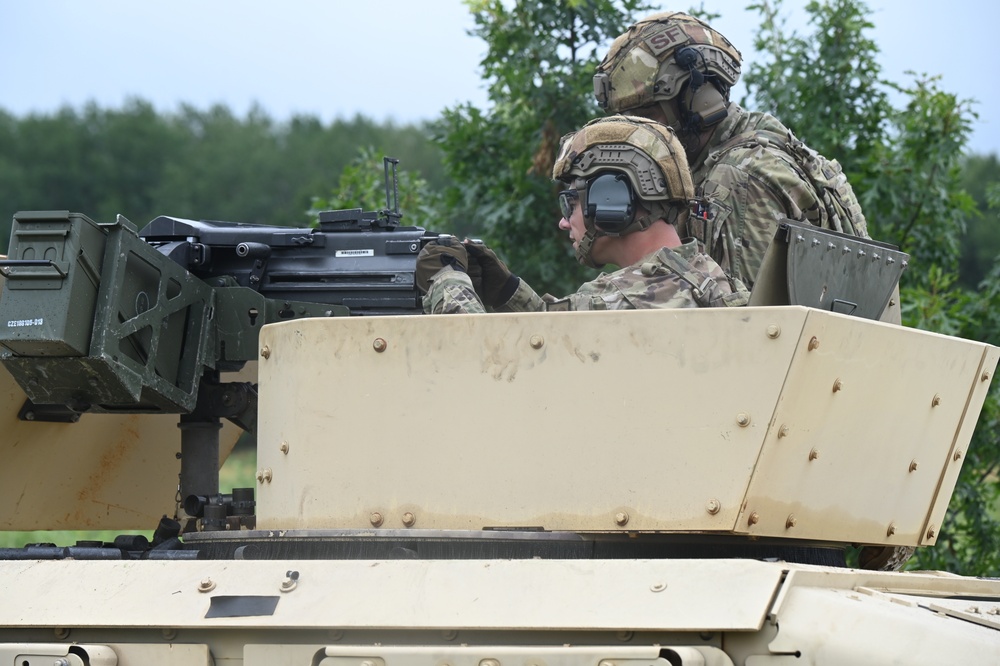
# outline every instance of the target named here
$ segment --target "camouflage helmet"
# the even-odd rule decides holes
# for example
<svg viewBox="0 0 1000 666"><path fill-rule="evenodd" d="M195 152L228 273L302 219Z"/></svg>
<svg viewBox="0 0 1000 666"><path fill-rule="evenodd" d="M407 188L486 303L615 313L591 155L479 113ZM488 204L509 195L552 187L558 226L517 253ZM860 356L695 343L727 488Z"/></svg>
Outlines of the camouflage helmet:
<svg viewBox="0 0 1000 666"><path fill-rule="evenodd" d="M570 184L581 193L581 202L587 234L577 245L577 259L586 265L595 266L590 254L592 243L600 236L620 236L647 228L655 221L663 219L672 224L683 222L695 193L684 149L671 128L644 118L618 115L595 119L576 132L564 135L552 174L553 178ZM626 179L634 196L632 203L639 203L646 212L632 215L613 231L599 225L588 202L590 187L596 177L606 173Z"/></svg>
<svg viewBox="0 0 1000 666"><path fill-rule="evenodd" d="M613 113L622 113L675 98L693 75L714 81L724 96L740 76L741 54L725 37L697 18L678 12L661 12L647 17L633 25L615 40L594 77L595 96L601 107Z"/></svg>

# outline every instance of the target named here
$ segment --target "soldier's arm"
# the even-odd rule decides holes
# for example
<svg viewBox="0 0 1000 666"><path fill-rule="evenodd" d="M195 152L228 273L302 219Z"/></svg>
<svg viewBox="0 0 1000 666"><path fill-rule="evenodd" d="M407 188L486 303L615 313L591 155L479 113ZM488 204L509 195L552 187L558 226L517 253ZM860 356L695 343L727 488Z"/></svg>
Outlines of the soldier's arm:
<svg viewBox="0 0 1000 666"><path fill-rule="evenodd" d="M465 272L454 269L450 266L446 266L431 278L430 285L427 293L423 298L423 305L425 313L438 314L469 314L486 313L485 309L474 289L470 278Z"/></svg>

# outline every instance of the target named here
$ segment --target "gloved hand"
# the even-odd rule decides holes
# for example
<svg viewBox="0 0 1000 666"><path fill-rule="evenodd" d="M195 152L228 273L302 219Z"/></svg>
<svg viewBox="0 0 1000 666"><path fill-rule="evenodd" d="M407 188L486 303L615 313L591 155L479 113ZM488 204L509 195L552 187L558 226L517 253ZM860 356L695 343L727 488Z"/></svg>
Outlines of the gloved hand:
<svg viewBox="0 0 1000 666"><path fill-rule="evenodd" d="M520 283L520 279L509 270L493 251L480 241L467 239L464 243L471 265L476 265L481 272L481 288L476 289L484 304L492 308L496 308L505 304L510 300Z"/></svg>
<svg viewBox="0 0 1000 666"><path fill-rule="evenodd" d="M469 260L465 247L454 236L441 236L437 240L431 241L421 249L417 259L414 279L421 292L426 293L429 288L431 278L444 267L450 265L455 269L464 272L468 272Z"/></svg>

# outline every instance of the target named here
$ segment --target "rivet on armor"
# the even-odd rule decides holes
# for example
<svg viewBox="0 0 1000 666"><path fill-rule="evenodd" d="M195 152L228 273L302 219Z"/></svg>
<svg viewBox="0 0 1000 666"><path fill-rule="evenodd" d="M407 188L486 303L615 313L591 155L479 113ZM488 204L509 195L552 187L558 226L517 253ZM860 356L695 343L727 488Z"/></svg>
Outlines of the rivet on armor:
<svg viewBox="0 0 1000 666"><path fill-rule="evenodd" d="M627 642L632 640L634 636L634 632L626 630L616 632L616 636L618 640L623 642Z"/></svg>
<svg viewBox="0 0 1000 666"><path fill-rule="evenodd" d="M721 503L716 499L710 499L706 505L706 510L710 515L714 515L718 514L721 509Z"/></svg>
<svg viewBox="0 0 1000 666"><path fill-rule="evenodd" d="M737 416L736 420L737 424L741 427L745 427L749 426L751 422L751 418L749 414L745 412L740 412Z"/></svg>
<svg viewBox="0 0 1000 666"><path fill-rule="evenodd" d="M260 352L260 356L265 359L268 359L271 353L269 347L266 345L261 348Z"/></svg>
<svg viewBox="0 0 1000 666"><path fill-rule="evenodd" d="M212 591L216 588L216 583L209 578L204 578L200 583L198 587L198 591L204 593Z"/></svg>
<svg viewBox="0 0 1000 666"><path fill-rule="evenodd" d="M529 342L531 347L535 349L540 349L544 344L544 338L539 335L532 335Z"/></svg>
<svg viewBox="0 0 1000 666"><path fill-rule="evenodd" d="M939 406L941 403L941 399L939 395L935 394L936 395L932 398L931 405L933 407Z"/></svg>
<svg viewBox="0 0 1000 666"><path fill-rule="evenodd" d="M818 459L819 455L819 451L815 448L813 448L810 452L808 458L811 461Z"/></svg>
<svg viewBox="0 0 1000 666"><path fill-rule="evenodd" d="M936 537L936 530L935 526L931 525L928 529L926 533L926 536L928 539L932 539Z"/></svg>
<svg viewBox="0 0 1000 666"><path fill-rule="evenodd" d="M842 249L842 254L848 254L851 252L851 248L847 246L844 246Z"/></svg>
<svg viewBox="0 0 1000 666"><path fill-rule="evenodd" d="M913 472L917 470L919 465L917 460L912 460L909 466L909 472Z"/></svg>
<svg viewBox="0 0 1000 666"><path fill-rule="evenodd" d="M782 424L779 428L777 435L778 438L780 439L788 436L789 430L787 425Z"/></svg>
<svg viewBox="0 0 1000 666"><path fill-rule="evenodd" d="M793 514L789 514L786 520L785 527L786 529L790 529L796 526L797 520Z"/></svg>
<svg viewBox="0 0 1000 666"><path fill-rule="evenodd" d="M661 582L651 584L650 590L654 592L660 592L666 589L667 585Z"/></svg>
<svg viewBox="0 0 1000 666"><path fill-rule="evenodd" d="M415 518L414 514L410 512L405 512L402 517L402 522L404 526L409 527L413 526L415 522Z"/></svg>
<svg viewBox="0 0 1000 666"><path fill-rule="evenodd" d="M171 641L175 640L178 636L178 632L176 628L164 628L161 632L162 637L166 640Z"/></svg>
<svg viewBox="0 0 1000 666"><path fill-rule="evenodd" d="M375 351L380 353L385 351L387 347L386 341L382 338L376 338L373 342L373 348Z"/></svg>
<svg viewBox="0 0 1000 666"><path fill-rule="evenodd" d="M957 461L961 460L961 459L963 455L962 451L956 451L953 456L953 460L957 462Z"/></svg>
<svg viewBox="0 0 1000 666"><path fill-rule="evenodd" d="M867 255L863 249L859 249L858 253L858 257L861 258Z"/></svg>
<svg viewBox="0 0 1000 666"><path fill-rule="evenodd" d="M893 536L896 532L896 527L894 523L890 523L887 529L886 534L888 536Z"/></svg>
<svg viewBox="0 0 1000 666"><path fill-rule="evenodd" d="M500 662L495 659L483 659L479 661L479 666L500 666Z"/></svg>
<svg viewBox="0 0 1000 666"><path fill-rule="evenodd" d="M62 640L67 639L70 635L70 629L63 627L59 627L54 629L54 634L57 639Z"/></svg>
<svg viewBox="0 0 1000 666"><path fill-rule="evenodd" d="M375 527L379 527L383 524L384 520L383 515L379 512L372 512L369 517L370 523Z"/></svg>
<svg viewBox="0 0 1000 666"><path fill-rule="evenodd" d="M290 577L286 577L280 584L279 589L282 592L289 592L295 589L297 585L296 581Z"/></svg>
<svg viewBox="0 0 1000 666"><path fill-rule="evenodd" d="M874 253L872 259L873 261L877 261L880 259L880 255L878 253Z"/></svg>
<svg viewBox="0 0 1000 666"><path fill-rule="evenodd" d="M766 328L766 333L769 338L774 339L778 338L780 336L781 332L780 326L776 324L771 324Z"/></svg>
<svg viewBox="0 0 1000 666"><path fill-rule="evenodd" d="M989 380L990 379L990 375L989 371L984 371L981 376L981 381L985 382Z"/></svg>
<svg viewBox="0 0 1000 666"><path fill-rule="evenodd" d="M797 235L796 237L796 241L799 243L801 243L805 241L805 237L801 235Z"/></svg>
<svg viewBox="0 0 1000 666"><path fill-rule="evenodd" d="M272 470L269 468L264 468L257 471L256 477L259 483L269 483L272 479Z"/></svg>
<svg viewBox="0 0 1000 666"><path fill-rule="evenodd" d="M758 523L760 518L758 512L752 512L748 519L748 525L754 525Z"/></svg>
<svg viewBox="0 0 1000 666"><path fill-rule="evenodd" d="M835 249L836 247L835 243L831 242L830 241L827 245L827 251Z"/></svg>
<svg viewBox="0 0 1000 666"><path fill-rule="evenodd" d="M834 383L832 389L834 393L838 392L843 389L843 384L841 380L837 378Z"/></svg>
<svg viewBox="0 0 1000 666"><path fill-rule="evenodd" d="M808 351L812 351L818 348L820 343L817 337L813 336L810 340L808 344Z"/></svg>
<svg viewBox="0 0 1000 666"><path fill-rule="evenodd" d="M289 446L287 442L286 441L282 441L279 447L280 452L287 455L289 451Z"/></svg>
<svg viewBox="0 0 1000 666"><path fill-rule="evenodd" d="M457 638L458 634L457 630L450 629L442 631L442 638L447 641L453 641Z"/></svg>
<svg viewBox="0 0 1000 666"><path fill-rule="evenodd" d="M615 516L615 523L620 526L625 526L629 521L629 514L625 512L618 512Z"/></svg>

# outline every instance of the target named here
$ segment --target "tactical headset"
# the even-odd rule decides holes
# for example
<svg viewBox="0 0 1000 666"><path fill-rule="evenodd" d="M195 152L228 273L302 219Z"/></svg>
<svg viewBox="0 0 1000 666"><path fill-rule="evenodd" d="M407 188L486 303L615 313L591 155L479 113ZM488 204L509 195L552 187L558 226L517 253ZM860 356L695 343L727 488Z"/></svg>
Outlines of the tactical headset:
<svg viewBox="0 0 1000 666"><path fill-rule="evenodd" d="M726 98L712 81L715 77L711 75L707 79L705 73L698 67L699 59L704 69L708 68L704 55L698 50L690 46L685 46L676 50L674 58L677 65L689 71L691 76L680 100L679 107L684 118L685 129L700 129L714 125L722 121L728 114ZM712 84L706 86L706 81Z"/></svg>
<svg viewBox="0 0 1000 666"><path fill-rule="evenodd" d="M586 200L588 206L584 216L593 220L597 229L608 236L618 236L631 225L635 217L635 194L627 176L623 174L603 173L587 181Z"/></svg>

